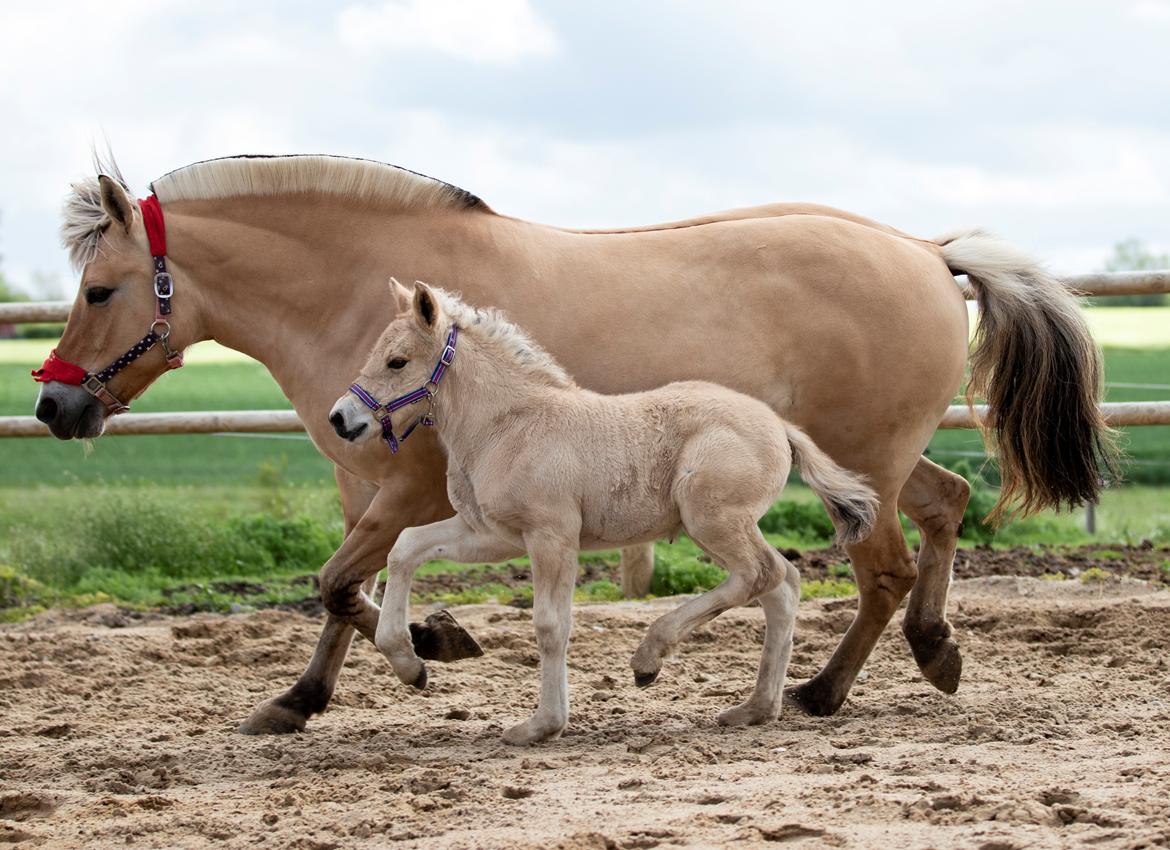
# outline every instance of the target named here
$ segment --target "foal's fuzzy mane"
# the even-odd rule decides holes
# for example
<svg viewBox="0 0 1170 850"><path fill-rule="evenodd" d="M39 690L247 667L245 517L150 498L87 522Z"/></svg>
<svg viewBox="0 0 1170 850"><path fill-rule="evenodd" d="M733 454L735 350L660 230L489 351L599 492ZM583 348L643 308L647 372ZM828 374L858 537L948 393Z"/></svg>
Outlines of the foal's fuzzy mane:
<svg viewBox="0 0 1170 850"><path fill-rule="evenodd" d="M357 201L378 201L404 208L466 208L486 206L477 196L458 187L400 167L371 160L323 155L293 155L285 156L238 156L202 161L173 171L152 182L151 189L162 202L280 194L319 193L344 196ZM61 237L74 267L79 270L97 256L101 236L110 222L101 205L97 177L74 183L65 201ZM111 153L94 153L95 172L110 176L130 191Z"/></svg>
<svg viewBox="0 0 1170 850"><path fill-rule="evenodd" d="M542 348L521 328L509 320L502 311L492 308L479 308L466 304L456 294L432 287L433 291L440 300L444 311L459 327L461 331L489 344L528 374L545 377L553 385L563 387L573 386L574 382L552 355Z"/></svg>

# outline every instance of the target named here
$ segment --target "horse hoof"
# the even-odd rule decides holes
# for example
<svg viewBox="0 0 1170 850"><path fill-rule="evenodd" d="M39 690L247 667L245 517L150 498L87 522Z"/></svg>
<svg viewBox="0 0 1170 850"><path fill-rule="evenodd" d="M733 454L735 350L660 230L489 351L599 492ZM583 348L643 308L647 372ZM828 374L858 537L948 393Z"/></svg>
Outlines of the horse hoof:
<svg viewBox="0 0 1170 850"><path fill-rule="evenodd" d="M724 726L745 726L766 724L775 720L779 713L775 708L767 709L748 703L746 703L720 713L717 717L718 724Z"/></svg>
<svg viewBox="0 0 1170 850"><path fill-rule="evenodd" d="M428 616L423 623L411 623L409 627L415 652L419 658L444 662L451 662L467 658L480 657L485 653L476 641L454 618L448 611L444 610Z"/></svg>
<svg viewBox="0 0 1170 850"><path fill-rule="evenodd" d="M307 716L302 712L279 705L275 700L269 700L258 707L237 729L237 733L249 735L265 735L288 734L303 732L307 721Z"/></svg>
<svg viewBox="0 0 1170 850"><path fill-rule="evenodd" d="M828 688L815 678L803 684L784 689L784 703L791 706L809 716L823 717L830 716L836 712L844 701L844 697L834 700Z"/></svg>
<svg viewBox="0 0 1170 850"><path fill-rule="evenodd" d="M415 688L421 690L425 689L428 679L427 670L425 664L419 666L420 668L419 673L411 684Z"/></svg>
<svg viewBox="0 0 1170 850"><path fill-rule="evenodd" d="M634 672L634 681L636 686L640 688L645 688L654 683L658 676L660 671L652 671L654 672L644 673Z"/></svg>
<svg viewBox="0 0 1170 850"><path fill-rule="evenodd" d="M961 652L956 642L948 638L939 644L933 655L927 662L920 665L920 669L926 679L941 692L948 694L954 694L958 689L961 677L963 664Z"/></svg>

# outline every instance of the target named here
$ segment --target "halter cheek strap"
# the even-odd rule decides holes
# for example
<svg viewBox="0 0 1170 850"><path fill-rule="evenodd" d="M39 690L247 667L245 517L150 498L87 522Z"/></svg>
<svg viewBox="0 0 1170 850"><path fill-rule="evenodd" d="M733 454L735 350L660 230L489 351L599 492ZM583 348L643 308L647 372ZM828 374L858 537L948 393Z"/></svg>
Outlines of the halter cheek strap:
<svg viewBox="0 0 1170 850"><path fill-rule="evenodd" d="M348 388L355 395L370 409L381 424L383 438L393 454L398 452L400 442L405 441L418 425L429 427L435 426L434 414L434 399L438 391L440 382L454 359L458 334L458 327L452 324L442 353L428 380L424 385L385 404L380 403L367 391L356 382ZM416 417L399 438L393 433L392 422L392 412L415 403L429 398L430 406L426 412Z"/></svg>
<svg viewBox="0 0 1170 850"><path fill-rule="evenodd" d="M41 368L31 372L34 381L41 383L56 382L81 386L105 405L111 415L126 411L130 408L114 396L106 386L113 377L157 344L161 344L165 355L167 368L172 369L182 367L182 352L171 350L169 343L171 329L169 318L172 312L173 279L167 270L166 259L167 254L165 222L160 202L153 194L139 202L154 264L153 288L156 299L156 314L147 334L106 368L94 374L59 357L54 348Z"/></svg>

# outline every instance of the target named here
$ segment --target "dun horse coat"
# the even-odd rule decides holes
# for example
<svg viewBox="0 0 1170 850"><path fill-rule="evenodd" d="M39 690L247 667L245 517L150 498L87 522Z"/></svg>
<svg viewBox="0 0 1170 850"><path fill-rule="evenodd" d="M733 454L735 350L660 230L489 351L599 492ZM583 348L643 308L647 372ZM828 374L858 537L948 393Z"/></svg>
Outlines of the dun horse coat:
<svg viewBox="0 0 1170 850"><path fill-rule="evenodd" d="M647 686L657 677L664 656L696 628L728 609L759 599L767 621L757 685L748 701L718 716L725 725L763 724L779 715L799 595L798 570L766 541L756 523L779 496L796 455L803 478L824 501L848 545L869 535L877 512L877 497L862 481L834 464L804 433L783 421L763 402L707 382L680 382L638 393L610 396L580 389L544 351L496 311L471 309L456 298L417 282L413 296L394 281L400 312L379 340L355 384L334 406L330 419L339 436L355 443L382 435L409 434L422 415L435 428L447 456L447 490L457 516L402 532L388 556L386 589L380 614L369 601L353 617L360 631L373 639L404 683L425 687L428 673L414 650L408 619L411 578L419 565L439 557L470 564L530 554L534 587L533 616L541 658L541 696L534 716L504 732L507 743L528 744L560 735L569 720L567 653L579 552L676 537L682 530L730 575L723 583L654 622L632 661L636 683ZM440 374L441 385L427 381L428 374ZM446 371L431 373L440 359ZM384 405L401 398L392 412Z"/></svg>
<svg viewBox="0 0 1170 850"><path fill-rule="evenodd" d="M333 694L353 630L347 618L356 594L379 571L399 531L451 515L442 480L445 462L432 436L394 460L378 445L357 446L337 440L326 419L338 386L357 372L394 306L384 277L459 282L468 303L500 307L529 331L584 387L607 393L633 392L679 380L709 380L756 397L810 435L835 462L866 476L882 504L873 534L848 548L860 594L859 611L833 656L817 675L789 692L797 706L816 715L835 712L903 597L910 596L902 627L925 678L948 693L960 684L961 655L944 614L957 535L969 492L966 482L921 455L963 376L968 351L967 312L954 274L966 274L983 316L973 356L972 389L991 403L990 438L999 453L1005 496L1033 509L1095 498L1110 448L1097 406L1101 362L1068 291L1027 256L975 230L928 241L847 212L809 204L775 204L621 231L570 231L508 218L464 191L392 166L330 157L234 157L180 168L151 185L165 209L174 295L173 348L211 338L263 361L288 396L319 449L336 464L348 536L320 573L329 617L308 668L292 688L260 705L241 728L250 733L300 730ZM62 359L98 370L139 337L154 308L153 269L140 214L114 166L76 185L67 200L63 235L82 280L59 350ZM100 435L106 411L84 389L55 382L42 385L36 413L60 439ZM162 354L152 352L114 377L110 391L128 401L167 369ZM898 518L900 508L922 532L917 562L910 557ZM633 572L647 581L648 547L640 548ZM112 291L99 303L88 303L86 292L98 286Z"/></svg>

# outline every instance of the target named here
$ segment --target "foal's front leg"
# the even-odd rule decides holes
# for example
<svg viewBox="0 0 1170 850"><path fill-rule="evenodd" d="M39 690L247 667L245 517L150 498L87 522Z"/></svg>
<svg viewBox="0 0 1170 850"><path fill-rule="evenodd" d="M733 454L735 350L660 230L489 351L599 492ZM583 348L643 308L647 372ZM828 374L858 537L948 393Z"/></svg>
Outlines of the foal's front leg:
<svg viewBox="0 0 1170 850"><path fill-rule="evenodd" d="M423 526L408 528L401 533L387 557L388 577L376 629L375 645L387 658L401 681L421 689L426 685L427 675L424 663L416 655L409 627L410 584L417 568L428 561L441 558L461 563L503 560L524 554L520 548L498 537L477 531L457 516Z"/></svg>
<svg viewBox="0 0 1170 850"><path fill-rule="evenodd" d="M535 532L524 537L531 558L534 590L533 619L540 656L541 690L537 710L530 719L508 729L503 736L507 744L526 745L558 737L567 725L569 714L567 670L567 652L571 628L572 599L578 567L576 537Z"/></svg>

